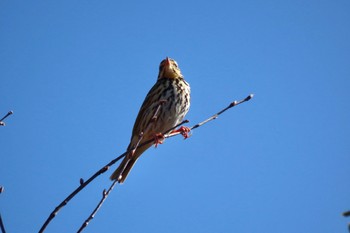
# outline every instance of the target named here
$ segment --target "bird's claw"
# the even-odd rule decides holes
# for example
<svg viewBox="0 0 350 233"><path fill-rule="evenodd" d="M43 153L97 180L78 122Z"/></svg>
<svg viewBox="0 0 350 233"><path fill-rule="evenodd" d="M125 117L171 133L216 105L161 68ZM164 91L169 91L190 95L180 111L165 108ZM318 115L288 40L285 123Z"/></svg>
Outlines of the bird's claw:
<svg viewBox="0 0 350 233"><path fill-rule="evenodd" d="M161 133L157 133L159 134L155 134L154 139L154 145L156 149L159 144L163 144L164 139L164 135Z"/></svg>
<svg viewBox="0 0 350 233"><path fill-rule="evenodd" d="M191 130L190 128L185 126L181 126L180 128L172 131L171 134L178 133L180 133L184 138L185 139L189 138L191 135Z"/></svg>

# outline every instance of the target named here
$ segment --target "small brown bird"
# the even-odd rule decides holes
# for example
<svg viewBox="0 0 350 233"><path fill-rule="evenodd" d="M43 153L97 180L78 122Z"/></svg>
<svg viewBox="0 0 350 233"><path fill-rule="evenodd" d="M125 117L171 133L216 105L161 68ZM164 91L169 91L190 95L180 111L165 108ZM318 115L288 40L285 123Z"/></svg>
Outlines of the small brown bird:
<svg viewBox="0 0 350 233"><path fill-rule="evenodd" d="M111 180L118 180L119 183L123 183L135 163L142 153L155 143L156 147L158 143L162 143L162 138L164 138L163 132L175 126L182 121L189 109L190 105L190 85L185 81L176 61L170 58L165 58L160 64L158 78L156 83L148 93L140 109L134 125L130 143L127 150L130 150L136 147L136 149L129 152L125 157L119 166L110 177ZM175 132L180 132L186 139L188 136L189 128L185 127L181 127L177 130L172 131ZM155 141L137 148L137 146L151 139L155 139ZM159 106L159 110L156 115L156 119L151 120L154 116Z"/></svg>

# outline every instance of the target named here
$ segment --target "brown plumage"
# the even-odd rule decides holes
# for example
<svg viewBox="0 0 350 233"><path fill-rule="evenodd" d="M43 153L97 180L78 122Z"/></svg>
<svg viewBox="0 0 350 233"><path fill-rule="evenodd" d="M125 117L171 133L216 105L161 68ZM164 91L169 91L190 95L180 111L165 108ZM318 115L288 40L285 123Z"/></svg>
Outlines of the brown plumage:
<svg viewBox="0 0 350 233"><path fill-rule="evenodd" d="M190 105L190 89L189 84L185 81L177 64L176 61L170 58L166 58L160 63L158 79L156 83L148 93L140 109L133 128L130 144L127 149L135 148L140 138L140 133L143 132L143 137L139 144L140 145L145 142L156 137L156 135L165 131L175 126L182 121L189 109ZM152 142L136 149L133 154L132 152L127 154L119 166L114 172L110 178L112 180L118 180L119 183L123 183L128 175L133 166L142 153L154 144ZM151 122L151 120L155 113L161 101L164 101L158 112L156 120Z"/></svg>

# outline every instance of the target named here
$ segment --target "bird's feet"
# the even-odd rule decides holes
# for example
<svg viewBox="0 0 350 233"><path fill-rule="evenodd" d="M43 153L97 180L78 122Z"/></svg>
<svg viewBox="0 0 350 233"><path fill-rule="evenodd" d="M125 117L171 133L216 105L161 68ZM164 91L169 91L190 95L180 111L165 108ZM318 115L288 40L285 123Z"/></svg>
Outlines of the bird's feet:
<svg viewBox="0 0 350 233"><path fill-rule="evenodd" d="M164 139L164 135L162 133L158 133L154 135L154 145L156 149L159 144L163 144Z"/></svg>
<svg viewBox="0 0 350 233"><path fill-rule="evenodd" d="M189 138L191 135L191 130L190 128L185 126L181 126L181 127L177 129L172 131L170 134L173 134L180 133L184 138L185 139Z"/></svg>

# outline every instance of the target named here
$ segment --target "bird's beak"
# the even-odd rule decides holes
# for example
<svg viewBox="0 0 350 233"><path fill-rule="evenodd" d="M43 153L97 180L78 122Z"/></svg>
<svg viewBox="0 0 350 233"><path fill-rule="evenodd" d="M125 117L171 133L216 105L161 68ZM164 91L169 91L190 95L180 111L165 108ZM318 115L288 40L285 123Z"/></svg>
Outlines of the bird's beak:
<svg viewBox="0 0 350 233"><path fill-rule="evenodd" d="M166 65L169 66L170 66L170 60L167 56L165 60L166 60Z"/></svg>

